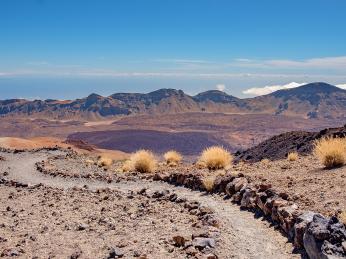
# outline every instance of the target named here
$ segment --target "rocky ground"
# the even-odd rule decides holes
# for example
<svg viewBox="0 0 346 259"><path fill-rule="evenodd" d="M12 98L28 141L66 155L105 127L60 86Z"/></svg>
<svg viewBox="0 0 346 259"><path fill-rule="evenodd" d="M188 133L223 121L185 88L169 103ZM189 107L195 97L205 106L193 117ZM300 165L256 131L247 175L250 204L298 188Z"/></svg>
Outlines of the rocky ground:
<svg viewBox="0 0 346 259"><path fill-rule="evenodd" d="M284 159L273 161L265 161L252 164L240 164L235 166L235 170L242 172L252 181L256 183L267 183L272 185L274 189L287 194L301 209L315 211L327 216L335 215L346 210L346 194L345 190L346 182L346 167L337 168L328 170L324 169L316 157L309 155L307 156L302 156L296 161L291 162Z"/></svg>
<svg viewBox="0 0 346 259"><path fill-rule="evenodd" d="M346 182L346 167L343 167L329 170L325 170L317 158L312 155L300 156L297 161L289 161L285 159L273 161L268 160L254 163L240 163L233 165L231 169L224 171L223 170L212 172L206 169L202 169L190 164L184 164L171 168L162 163L159 166L157 173L168 174L178 172L182 172L188 174L195 174L204 177L219 175L224 175L228 173L242 173L252 182L258 184L270 184L276 191L284 193L302 209L315 211L327 216L336 215L346 210L346 194L345 190ZM81 155L71 151L66 154L55 156L50 156L36 165L41 172L54 176L74 178L97 179L110 182L115 181L132 181L140 178L149 179L153 177L152 175L145 175L134 172L126 173L121 172L122 162L118 162L109 167L101 167L97 165L97 159Z"/></svg>
<svg viewBox="0 0 346 259"><path fill-rule="evenodd" d="M213 248L207 248L208 251L201 252L193 246L185 247L182 243L182 247L175 246L174 237L181 237L191 241L192 235L204 238L216 234L210 232L208 227L201 224L197 216L192 214L185 208L177 203L163 200L152 199L142 195L124 195L116 191L106 190L98 192L94 192L83 189L75 189L65 190L41 186L36 188L21 188L0 186L1 195L0 246L1 257L16 256L24 258L116 258L120 257L131 258L135 257L142 258L167 258L182 258L195 256L197 258L208 252L212 253Z"/></svg>
<svg viewBox="0 0 346 259"><path fill-rule="evenodd" d="M181 165L174 168L170 168L165 165L161 165L158 170L158 174L169 174L182 173L195 175L202 179L212 176L220 176L241 173L251 182L258 185L262 184L269 185L278 192L284 194L292 201L298 204L301 209L315 211L327 216L334 215L346 210L346 194L345 190L346 182L346 166L328 170L324 169L322 165L317 158L312 155L300 156L297 161L290 161L283 159L273 161L267 160L254 163L240 163L233 165L229 170L210 171L206 169L200 169L193 165Z"/></svg>
<svg viewBox="0 0 346 259"><path fill-rule="evenodd" d="M239 210L239 207L217 195L207 195L184 188L144 179L133 174L130 182L117 171L117 166L105 169L87 161L89 158L76 155L71 151L53 150L41 150L30 152L1 152L0 167L0 234L0 256L5 257L15 256L26 258L159 258L300 258L301 254L294 254L292 244L287 242L287 238L270 226L270 222L254 217L251 212ZM87 172L91 173L89 177L79 177ZM70 170L75 173L69 175Z"/></svg>

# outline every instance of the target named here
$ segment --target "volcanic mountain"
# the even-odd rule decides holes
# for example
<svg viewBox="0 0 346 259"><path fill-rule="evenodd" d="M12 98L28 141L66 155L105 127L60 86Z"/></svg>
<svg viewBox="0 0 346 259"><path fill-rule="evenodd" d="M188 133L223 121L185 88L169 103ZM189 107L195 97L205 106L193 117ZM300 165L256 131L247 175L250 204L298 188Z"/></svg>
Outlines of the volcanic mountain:
<svg viewBox="0 0 346 259"><path fill-rule="evenodd" d="M289 115L311 118L344 118L346 109L346 90L337 87L326 83L313 83L290 89L280 90L267 95L257 97L252 99L248 99L248 103L253 112L262 112L274 114Z"/></svg>
<svg viewBox="0 0 346 259"><path fill-rule="evenodd" d="M21 99L15 99L0 101L0 116L30 116L36 118L61 119L80 119L95 120L122 115L149 114L168 114L192 112L215 112L241 114L269 114L295 116L306 118L327 118L336 119L345 118L346 110L346 90L324 83L313 83L291 89L280 90L270 94L253 98L241 99L216 90L207 91L193 96L186 95L182 90L168 89L160 89L156 91L145 94L137 93L118 93L105 97L96 94L92 94L85 98L81 99L60 101L58 100L36 100L32 101Z"/></svg>

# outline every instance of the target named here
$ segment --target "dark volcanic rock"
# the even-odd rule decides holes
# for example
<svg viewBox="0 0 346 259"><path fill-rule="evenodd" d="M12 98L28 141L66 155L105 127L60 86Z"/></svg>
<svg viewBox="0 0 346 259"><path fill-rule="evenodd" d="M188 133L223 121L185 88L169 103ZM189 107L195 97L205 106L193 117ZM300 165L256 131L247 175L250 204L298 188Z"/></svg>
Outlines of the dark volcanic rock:
<svg viewBox="0 0 346 259"><path fill-rule="evenodd" d="M308 227L305 232L303 240L305 249L310 258L322 259L327 258L339 258L346 257L346 253L343 247L343 243L346 239L346 229L344 224L339 223L337 219L333 217L331 219L327 219L320 215L317 214L313 216L313 220Z"/></svg>
<svg viewBox="0 0 346 259"><path fill-rule="evenodd" d="M245 160L251 162L257 162L263 159L267 158L273 160L286 158L289 152L296 151L300 154L307 154L311 153L313 149L313 145L314 141L323 137L331 136L336 137L346 137L346 125L339 128L330 128L322 130L319 132L314 132L296 131L284 133L273 137L268 139L253 147L247 150L240 152L235 153L237 161Z"/></svg>

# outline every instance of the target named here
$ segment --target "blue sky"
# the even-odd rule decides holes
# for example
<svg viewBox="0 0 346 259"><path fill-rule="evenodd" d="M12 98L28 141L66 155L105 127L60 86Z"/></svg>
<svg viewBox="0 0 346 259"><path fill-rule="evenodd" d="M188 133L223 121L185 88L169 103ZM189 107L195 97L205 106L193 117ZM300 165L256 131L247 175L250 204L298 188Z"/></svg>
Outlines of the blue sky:
<svg viewBox="0 0 346 259"><path fill-rule="evenodd" d="M242 97L266 93L265 86L276 87L268 89L277 89L291 82L303 83L317 81L324 81L346 87L346 1L342 0L263 0L259 1L193 0L14 0L1 0L0 8L0 99L16 97L29 98L56 98L61 99L82 97L94 92L105 95L117 92L146 92L160 88L179 88L191 94L210 89L220 88L231 94Z"/></svg>

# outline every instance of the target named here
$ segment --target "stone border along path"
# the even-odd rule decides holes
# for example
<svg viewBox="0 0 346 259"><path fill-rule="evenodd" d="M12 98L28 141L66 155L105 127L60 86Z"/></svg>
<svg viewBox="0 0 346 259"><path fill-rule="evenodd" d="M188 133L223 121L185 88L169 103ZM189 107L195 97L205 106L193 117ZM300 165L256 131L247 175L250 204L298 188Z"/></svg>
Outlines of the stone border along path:
<svg viewBox="0 0 346 259"><path fill-rule="evenodd" d="M251 183L241 172L237 174L230 174L217 177L214 184L214 193L227 194L228 198L234 203L238 204L243 209L264 215L272 222L277 224L286 234L290 240L294 242L294 246L298 249L304 249L310 258L314 259L339 258L346 258L346 226L335 217L326 218L320 214L309 211L300 211L297 205L289 201L287 193L277 193L272 189L270 184L264 184L256 185ZM201 176L191 174L175 173L173 174L155 174L154 180L164 181L175 185L184 186L193 190L205 191Z"/></svg>
<svg viewBox="0 0 346 259"><path fill-rule="evenodd" d="M166 183L162 182L141 180L132 182L106 183L108 182L93 180L63 178L40 174L35 168L35 163L47 159L49 155L54 155L61 154L62 151L48 151L43 150L35 152L25 152L16 154L10 153L1 153L5 160L0 163L0 172L7 172L7 179L30 185L43 184L52 187L65 189L87 185L89 189L93 190L107 188L112 188L125 193L139 191L145 188L151 191L157 191L168 190L189 201L195 201L204 206L213 210L220 224L220 241L217 245L217 251L222 250L224 253L229 254L229 258L264 258L269 259L300 258L301 254L292 254L293 248L292 244L287 242L287 238L277 231L266 221L259 219L255 219L251 212L239 210L238 206L231 203L218 195L206 195L200 191L196 191L183 187L179 187Z"/></svg>

